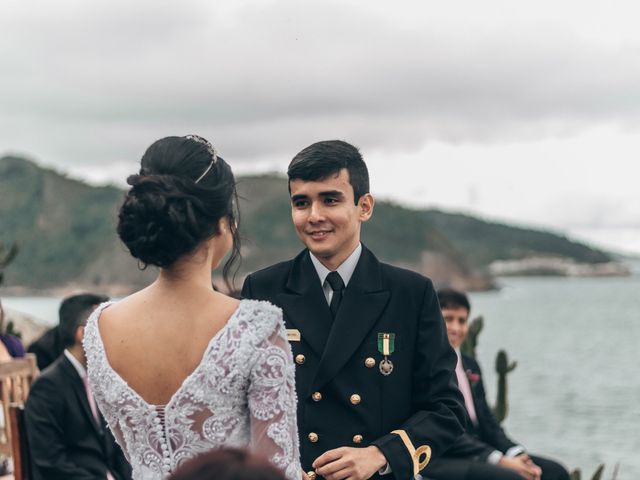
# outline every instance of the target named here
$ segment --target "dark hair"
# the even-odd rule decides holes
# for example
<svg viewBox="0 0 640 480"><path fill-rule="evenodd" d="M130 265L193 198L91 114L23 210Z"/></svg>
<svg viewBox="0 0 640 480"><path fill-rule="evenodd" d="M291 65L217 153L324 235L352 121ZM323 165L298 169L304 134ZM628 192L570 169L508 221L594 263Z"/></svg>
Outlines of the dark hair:
<svg viewBox="0 0 640 480"><path fill-rule="evenodd" d="M457 308L461 307L465 308L470 312L471 308L470 303L466 294L462 292L448 288L440 289L437 293L438 300L441 308Z"/></svg>
<svg viewBox="0 0 640 480"><path fill-rule="evenodd" d="M323 180L334 174L338 174L343 169L347 169L349 176L349 180L354 192L354 200L357 205L361 196L369 192L369 177L367 167L358 149L349 143L339 140L317 142L307 147L298 153L289 164L287 173L289 180L299 179L305 181L312 181Z"/></svg>
<svg viewBox="0 0 640 480"><path fill-rule="evenodd" d="M171 475L168 480L286 480L284 474L265 459L251 454L243 450L227 448L202 454L186 462Z"/></svg>
<svg viewBox="0 0 640 480"><path fill-rule="evenodd" d="M103 295L88 293L68 297L63 300L59 308L59 331L61 342L65 348L75 344L75 336L77 328L84 325L87 319L95 307L100 304L109 300L109 298Z"/></svg>
<svg viewBox="0 0 640 480"><path fill-rule="evenodd" d="M132 187L127 194L119 213L118 234L133 256L145 265L154 265L164 268L169 267L180 257L195 250L201 242L219 233L219 219L228 217L233 240L232 254L223 268L224 280L230 288L228 275L233 265L240 257L240 239L237 227L238 220L236 183L230 167L215 151L212 145L201 137L191 135L184 137L165 137L153 143L143 155L139 174L130 176L127 181Z"/></svg>

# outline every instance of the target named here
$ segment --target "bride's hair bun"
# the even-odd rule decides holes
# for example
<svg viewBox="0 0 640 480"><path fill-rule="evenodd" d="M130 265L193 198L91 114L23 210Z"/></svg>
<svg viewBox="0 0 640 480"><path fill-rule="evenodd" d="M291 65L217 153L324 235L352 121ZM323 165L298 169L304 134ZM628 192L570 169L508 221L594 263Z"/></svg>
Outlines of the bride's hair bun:
<svg viewBox="0 0 640 480"><path fill-rule="evenodd" d="M154 265L165 268L171 266L178 258L192 251L203 241L218 233L219 219L229 217L234 239L234 254L238 251L234 202L236 198L235 180L228 164L216 154L210 143L200 137L189 136L185 137L167 137L157 141L149 147L142 158L140 173L129 177L127 181L131 187L119 212L118 234L133 256L146 265Z"/></svg>

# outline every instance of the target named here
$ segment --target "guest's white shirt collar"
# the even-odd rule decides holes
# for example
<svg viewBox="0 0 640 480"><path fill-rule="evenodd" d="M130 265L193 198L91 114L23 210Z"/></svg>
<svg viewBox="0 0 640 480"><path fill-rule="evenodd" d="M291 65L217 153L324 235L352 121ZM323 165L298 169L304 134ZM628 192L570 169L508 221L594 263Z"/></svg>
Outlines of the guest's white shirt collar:
<svg viewBox="0 0 640 480"><path fill-rule="evenodd" d="M85 367L80 363L68 349L65 349L63 353L66 357L71 363L78 373L80 377L80 378L84 379L87 375Z"/></svg>
<svg viewBox="0 0 640 480"><path fill-rule="evenodd" d="M354 272L362 252L362 244L358 242L358 245L350 255L336 270L340 275L346 287L348 284ZM330 272L310 251L310 256L319 278L322 286L324 285L326 278Z"/></svg>

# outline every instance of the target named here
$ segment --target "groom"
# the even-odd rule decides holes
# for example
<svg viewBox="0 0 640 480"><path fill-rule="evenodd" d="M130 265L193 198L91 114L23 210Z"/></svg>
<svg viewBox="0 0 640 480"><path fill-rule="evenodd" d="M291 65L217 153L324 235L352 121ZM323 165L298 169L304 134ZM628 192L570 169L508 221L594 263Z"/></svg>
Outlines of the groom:
<svg viewBox="0 0 640 480"><path fill-rule="evenodd" d="M288 173L293 222L298 235L307 248L292 260L277 264L248 276L243 287L243 297L270 301L283 309L287 332L297 367L298 420L302 466L312 479L318 476L333 480L370 478L379 474L400 480L411 479L426 466L432 456L440 456L462 432L464 413L463 400L455 382L456 355L449 345L435 292L430 280L418 274L382 263L360 241L361 225L372 217L374 200L370 193L367 168L358 149L344 141L322 141L305 148L290 163Z"/></svg>

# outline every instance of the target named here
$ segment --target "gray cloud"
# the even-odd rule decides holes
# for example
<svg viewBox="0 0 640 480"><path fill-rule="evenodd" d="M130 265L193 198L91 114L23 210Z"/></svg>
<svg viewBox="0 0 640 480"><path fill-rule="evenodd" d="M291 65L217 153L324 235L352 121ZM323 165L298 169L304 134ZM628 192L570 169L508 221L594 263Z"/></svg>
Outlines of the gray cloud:
<svg viewBox="0 0 640 480"><path fill-rule="evenodd" d="M157 135L195 130L218 139L222 148L239 160L251 160L260 155L289 156L311 139L334 137L352 138L372 149L383 148L409 151L429 141L486 142L571 134L596 122L615 122L636 130L640 116L640 64L637 60L640 42L607 42L585 37L567 21L526 22L521 19L457 25L454 14L445 22L420 3L410 3L414 20L392 18L377 4L368 9L354 2L241 2L217 6L198 0L177 3L151 2L67 2L54 4L4 3L0 23L4 45L0 51L1 130L0 143L13 147L38 134L35 150L65 156L68 162L102 161L128 155Z"/></svg>
<svg viewBox="0 0 640 480"><path fill-rule="evenodd" d="M582 165L616 165L622 179L632 178L625 163L636 146L629 138L640 130L640 35L636 22L640 9L634 1L600 2L554 0L515 4L510 0L432 2L405 0L392 5L383 0L334 0L303 2L292 0L187 0L180 2L111 0L39 2L35 0L5 0L0 3L0 151L24 152L48 164L94 179L122 179L134 169L144 149L155 139L170 134L199 133L212 140L237 169L283 167L299 149L319 139L344 138L360 146L370 159L379 186L386 196L423 204L435 200L433 178L455 178L466 172L463 190L474 189L484 206L480 212L567 228L634 226L640 207L612 170L586 178ZM504 175L507 165L522 163L525 173L539 164L538 156L552 173L554 162L570 163L561 177L549 175L544 180L545 195L540 196L532 180L511 191L508 183L518 176L514 168ZM601 125L627 135L625 149L606 143L616 136L610 133L600 142L576 142ZM382 174L388 157L403 159L399 168L416 173L415 178ZM563 196L568 181L588 188L579 198ZM460 160L468 153L483 166L470 173L472 163ZM568 148L560 153L554 139L567 140ZM451 205L465 205L466 199L450 196ZM548 142L547 147L530 152L537 142ZM438 190L440 198L448 198L446 184Z"/></svg>

